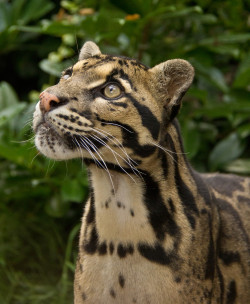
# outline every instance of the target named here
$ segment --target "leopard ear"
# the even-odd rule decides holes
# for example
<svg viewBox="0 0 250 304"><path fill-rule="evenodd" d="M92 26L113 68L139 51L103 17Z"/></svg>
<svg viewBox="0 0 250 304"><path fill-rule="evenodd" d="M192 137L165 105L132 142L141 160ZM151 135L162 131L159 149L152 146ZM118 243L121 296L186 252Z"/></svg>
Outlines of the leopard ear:
<svg viewBox="0 0 250 304"><path fill-rule="evenodd" d="M184 95L190 86L193 80L194 76L194 69L190 63L185 60L179 59L172 59L157 65L150 70L153 74L153 76L157 83L159 92L161 96L164 101L164 106L169 114L169 118L172 119L176 116L180 108L181 104L181 100Z"/></svg>
<svg viewBox="0 0 250 304"><path fill-rule="evenodd" d="M101 53L100 49L99 48L94 42L88 41L82 46L79 57L79 61L82 60L87 59L93 56L100 55Z"/></svg>

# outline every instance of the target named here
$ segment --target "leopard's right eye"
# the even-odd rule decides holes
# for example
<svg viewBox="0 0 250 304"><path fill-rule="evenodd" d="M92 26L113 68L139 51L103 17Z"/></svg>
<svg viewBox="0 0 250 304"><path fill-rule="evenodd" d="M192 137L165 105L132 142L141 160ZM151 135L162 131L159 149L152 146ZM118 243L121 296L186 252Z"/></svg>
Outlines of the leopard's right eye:
<svg viewBox="0 0 250 304"><path fill-rule="evenodd" d="M107 87L104 87L103 92L104 96L109 99L114 99L118 98L121 94L122 92L120 88L117 84L112 83L105 86Z"/></svg>

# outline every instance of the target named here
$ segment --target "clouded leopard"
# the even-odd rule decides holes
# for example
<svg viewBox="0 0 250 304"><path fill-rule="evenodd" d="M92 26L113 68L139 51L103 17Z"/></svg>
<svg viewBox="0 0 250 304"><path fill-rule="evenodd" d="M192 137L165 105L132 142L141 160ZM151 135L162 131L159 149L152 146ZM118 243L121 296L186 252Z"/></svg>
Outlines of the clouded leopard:
<svg viewBox="0 0 250 304"><path fill-rule="evenodd" d="M90 190L90 197L85 207L81 227L78 259L75 276L74 290L75 304L91 303L186 304L204 303L247 304L250 300L250 179L231 175L209 174L200 174L193 170L183 152L182 142L176 117L181 105L181 99L191 84L194 76L194 69L187 61L179 59L170 60L150 68L133 59L118 56L104 55L93 42L86 42L81 50L78 62L64 71L58 84L42 92L34 114L33 128L36 134L35 141L37 148L47 157L58 160L77 158L83 158L88 169Z"/></svg>

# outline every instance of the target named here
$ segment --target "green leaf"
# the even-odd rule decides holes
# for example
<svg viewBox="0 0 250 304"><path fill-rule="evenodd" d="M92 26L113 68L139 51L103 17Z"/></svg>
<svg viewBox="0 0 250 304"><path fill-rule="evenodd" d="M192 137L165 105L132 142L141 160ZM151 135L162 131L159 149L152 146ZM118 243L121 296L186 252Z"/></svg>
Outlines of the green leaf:
<svg viewBox="0 0 250 304"><path fill-rule="evenodd" d="M85 195L85 189L77 179L70 180L66 179L62 184L61 189L61 196L64 201L77 202L82 202Z"/></svg>
<svg viewBox="0 0 250 304"><path fill-rule="evenodd" d="M191 120L188 121L183 124L182 128L182 132L185 150L187 153L189 158L193 158L197 153L199 149L200 143L200 134L197 125Z"/></svg>
<svg viewBox="0 0 250 304"><path fill-rule="evenodd" d="M0 127L11 120L12 119L22 111L23 111L26 106L26 104L24 103L19 103L21 104L17 104L4 109L5 110L0 111Z"/></svg>
<svg viewBox="0 0 250 304"><path fill-rule="evenodd" d="M7 107L17 105L19 100L18 99L17 95L14 90L8 83L3 81L3 82L0 83L0 111Z"/></svg>
<svg viewBox="0 0 250 304"><path fill-rule="evenodd" d="M229 91L229 89L226 83L224 76L221 71L217 68L212 66L203 65L202 63L198 61L193 59L192 62L194 66L198 73L202 75L205 79L211 83L216 87L225 93Z"/></svg>
<svg viewBox="0 0 250 304"><path fill-rule="evenodd" d="M209 159L209 163L211 167L212 170L220 169L224 166L229 162L239 157L243 151L245 149L244 148L237 133L231 133L229 136L219 142L214 148L210 154Z"/></svg>
<svg viewBox="0 0 250 304"><path fill-rule="evenodd" d="M53 35L57 36L61 36L65 34L73 34L75 35L78 29L79 29L77 25L78 24L73 24L68 21L53 21L53 22L45 20L47 21L45 22L43 22L42 25L42 32L45 34Z"/></svg>
<svg viewBox="0 0 250 304"><path fill-rule="evenodd" d="M41 165L37 162L33 162L34 157L37 155L37 151L34 149L31 150L31 144L29 144L21 145L17 146L13 144L1 144L0 142L0 156L3 158L19 165L21 165L27 168L31 168L32 166L36 166L41 169Z"/></svg>
<svg viewBox="0 0 250 304"><path fill-rule="evenodd" d="M229 55L235 57L235 58L239 58L240 52L240 48L235 46L229 45L224 45L218 44L220 45L208 45L206 48L211 51L217 54L225 55Z"/></svg>
<svg viewBox="0 0 250 304"><path fill-rule="evenodd" d="M250 53L247 54L247 55L242 61L238 69L233 85L234 88L243 88L247 87L250 83Z"/></svg>
<svg viewBox="0 0 250 304"><path fill-rule="evenodd" d="M250 159L238 159L229 163L223 167L224 170L230 172L238 174L244 174L249 175L250 173Z"/></svg>
<svg viewBox="0 0 250 304"><path fill-rule="evenodd" d="M7 3L0 2L0 33L4 31L9 26L10 20L10 5L11 4Z"/></svg>
<svg viewBox="0 0 250 304"><path fill-rule="evenodd" d="M11 24L17 24L19 18L21 18L22 14L23 6L24 8L25 2L28 0L16 0L14 1L13 1L10 12L11 14Z"/></svg>
<svg viewBox="0 0 250 304"><path fill-rule="evenodd" d="M145 14L150 11L151 8L152 10L152 1L150 0L136 0L124 1L110 0L111 3L115 6L124 11L128 14Z"/></svg>
<svg viewBox="0 0 250 304"><path fill-rule="evenodd" d="M248 138L246 137L250 136L250 122L245 124L244 124L238 127L237 130L238 134L242 137L240 138ZM248 118L249 120L249 115Z"/></svg>
<svg viewBox="0 0 250 304"><path fill-rule="evenodd" d="M52 2L44 0L43 1L31 0L27 0L23 10L22 11L22 15L19 16L19 24L25 24L29 23L29 22L37 19L49 12L49 11L53 9L54 5Z"/></svg>
<svg viewBox="0 0 250 304"><path fill-rule="evenodd" d="M69 207L68 203L64 201L61 201L60 196L58 195L54 195L46 204L45 209L48 214L53 217L59 217L57 218L64 216Z"/></svg>
<svg viewBox="0 0 250 304"><path fill-rule="evenodd" d="M211 38L206 38L200 41L200 45L212 45L229 44L242 43L246 42L250 40L250 34L248 33L239 33L235 34L229 34L221 35Z"/></svg>
<svg viewBox="0 0 250 304"><path fill-rule="evenodd" d="M72 65L72 60L67 60L63 62L53 62L47 59L43 59L39 64L39 67L45 72L51 75L53 75L59 77L60 77L63 70L68 67Z"/></svg>

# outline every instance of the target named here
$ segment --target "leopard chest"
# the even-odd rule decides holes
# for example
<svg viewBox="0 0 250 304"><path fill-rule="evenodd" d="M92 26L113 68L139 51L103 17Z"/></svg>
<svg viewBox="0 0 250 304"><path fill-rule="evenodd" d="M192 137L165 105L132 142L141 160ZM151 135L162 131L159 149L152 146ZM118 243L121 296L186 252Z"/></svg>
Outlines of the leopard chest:
<svg viewBox="0 0 250 304"><path fill-rule="evenodd" d="M184 263L185 249L188 238L184 238L180 244L178 238L181 233L176 227L177 236L173 235L173 230L165 239L158 235L149 220L150 214L144 201L143 188L128 177L122 178L112 175L112 185L108 175L96 175L92 171L92 187L90 199L85 208L81 233L79 257L75 280L75 304L90 303L139 303L166 303L166 299L171 299L171 303L183 303L184 296L188 303L208 303L211 290L211 281L201 282L199 277L193 275L194 267ZM195 260L199 260L198 255Z"/></svg>
<svg viewBox="0 0 250 304"><path fill-rule="evenodd" d="M178 299L178 283L174 282L173 275L169 269L163 268L159 265L142 261L139 253L128 248L123 248L123 257L120 256L115 245L113 254L110 253L110 247L108 254L101 256L99 254L91 255L82 255L79 261L81 263L80 270L76 279L75 288L77 292L76 303L134 303L165 303L165 299L169 298L173 299L177 303L181 303ZM170 286L175 287L171 289L165 287Z"/></svg>

